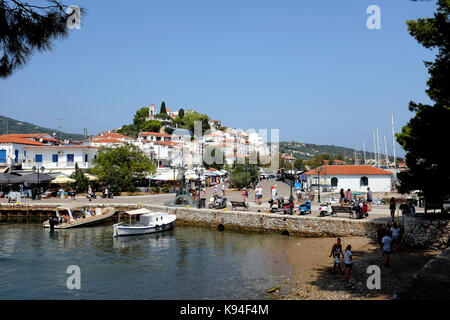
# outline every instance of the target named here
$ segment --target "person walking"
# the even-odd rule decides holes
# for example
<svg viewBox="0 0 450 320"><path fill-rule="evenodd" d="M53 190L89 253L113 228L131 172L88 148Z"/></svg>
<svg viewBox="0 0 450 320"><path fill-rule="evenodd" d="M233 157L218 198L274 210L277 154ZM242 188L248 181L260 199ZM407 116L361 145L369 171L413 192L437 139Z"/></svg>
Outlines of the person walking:
<svg viewBox="0 0 450 320"><path fill-rule="evenodd" d="M343 254L342 250L341 239L339 238L337 238L337 242L332 246L331 250L330 257L333 256L334 260L333 269L333 273L337 272L336 271L336 266L338 266L340 272L342 272L342 270L340 264L340 258L341 256L344 257Z"/></svg>
<svg viewBox="0 0 450 320"><path fill-rule="evenodd" d="M395 217L396 205L396 201L394 197L391 197L389 207L392 221L394 221Z"/></svg>
<svg viewBox="0 0 450 320"><path fill-rule="evenodd" d="M391 231L387 231L385 235L382 239L382 257L385 263L385 267L389 267L389 257L392 251L391 247L392 241L391 235Z"/></svg>
<svg viewBox="0 0 450 320"><path fill-rule="evenodd" d="M226 187L225 186L225 182L223 182L222 185L221 189L222 191L222 195L224 198L225 194L225 191Z"/></svg>
<svg viewBox="0 0 450 320"><path fill-rule="evenodd" d="M275 201L277 194L277 186L276 183L273 187L271 192L272 200Z"/></svg>
<svg viewBox="0 0 450 320"><path fill-rule="evenodd" d="M298 205L301 205L302 195L302 193L300 187L297 187L296 189L296 193Z"/></svg>
<svg viewBox="0 0 450 320"><path fill-rule="evenodd" d="M347 284L349 282L349 278L350 272L352 268L353 263L352 258L351 245L348 245L345 250L343 256L344 254L345 272L344 280Z"/></svg>
<svg viewBox="0 0 450 320"><path fill-rule="evenodd" d="M371 192L370 187L368 187L367 190L367 199L368 211L371 211L372 209L372 203L373 199L372 190Z"/></svg>
<svg viewBox="0 0 450 320"><path fill-rule="evenodd" d="M342 208L344 206L345 196L344 190L345 189L341 188L340 193L340 202Z"/></svg>
<svg viewBox="0 0 450 320"><path fill-rule="evenodd" d="M348 204L351 204L352 200L352 194L351 189L348 189L346 193L346 200Z"/></svg>
<svg viewBox="0 0 450 320"><path fill-rule="evenodd" d="M243 195L244 203L247 203L248 193L247 189L246 188L245 186L243 189L242 197Z"/></svg>

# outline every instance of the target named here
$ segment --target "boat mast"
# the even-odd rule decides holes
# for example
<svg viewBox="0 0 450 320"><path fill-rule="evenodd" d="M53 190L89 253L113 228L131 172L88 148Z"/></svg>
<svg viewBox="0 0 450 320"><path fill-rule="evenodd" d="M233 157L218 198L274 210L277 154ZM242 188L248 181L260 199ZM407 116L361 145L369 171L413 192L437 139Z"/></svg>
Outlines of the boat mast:
<svg viewBox="0 0 450 320"><path fill-rule="evenodd" d="M387 152L386 136L384 136L385 153L386 162L386 166L389 167L389 160Z"/></svg>
<svg viewBox="0 0 450 320"><path fill-rule="evenodd" d="M363 142L363 146L364 154L363 153L364 159L364 166L366 163L366 155L365 146L365 142Z"/></svg>
<svg viewBox="0 0 450 320"><path fill-rule="evenodd" d="M377 157L377 167L380 167L380 147L379 134L378 127L377 130Z"/></svg>
<svg viewBox="0 0 450 320"><path fill-rule="evenodd" d="M375 136L375 132L373 129L373 138L374 154L374 159L376 166L378 162L377 161L376 143Z"/></svg>
<svg viewBox="0 0 450 320"><path fill-rule="evenodd" d="M392 122L392 133L393 145L393 149L394 165L394 169L396 169L396 157L395 144L395 140L394 123L394 118L393 114L391 114Z"/></svg>

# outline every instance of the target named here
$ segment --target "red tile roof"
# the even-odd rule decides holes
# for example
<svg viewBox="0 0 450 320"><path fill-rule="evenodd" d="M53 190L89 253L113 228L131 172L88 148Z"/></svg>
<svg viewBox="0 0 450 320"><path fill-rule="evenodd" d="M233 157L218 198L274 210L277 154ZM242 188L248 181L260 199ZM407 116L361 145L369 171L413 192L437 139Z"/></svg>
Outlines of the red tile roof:
<svg viewBox="0 0 450 320"><path fill-rule="evenodd" d="M12 143L29 145L42 146L43 146L43 144L39 142L29 139L26 138L16 137L4 135L5 136L0 136L0 143Z"/></svg>
<svg viewBox="0 0 450 320"><path fill-rule="evenodd" d="M139 135L142 136L147 136L151 135L154 136L171 137L171 135L163 133L153 132L143 132Z"/></svg>
<svg viewBox="0 0 450 320"><path fill-rule="evenodd" d="M320 167L321 171L320 174L323 175L393 175L390 171L385 170L371 166L365 165L325 165ZM309 175L317 175L319 170L313 169L302 174Z"/></svg>
<svg viewBox="0 0 450 320"><path fill-rule="evenodd" d="M122 143L122 141L117 139L95 139L91 141L94 143Z"/></svg>
<svg viewBox="0 0 450 320"><path fill-rule="evenodd" d="M119 139L134 140L134 138L117 133L102 133L99 135L92 138L95 139Z"/></svg>

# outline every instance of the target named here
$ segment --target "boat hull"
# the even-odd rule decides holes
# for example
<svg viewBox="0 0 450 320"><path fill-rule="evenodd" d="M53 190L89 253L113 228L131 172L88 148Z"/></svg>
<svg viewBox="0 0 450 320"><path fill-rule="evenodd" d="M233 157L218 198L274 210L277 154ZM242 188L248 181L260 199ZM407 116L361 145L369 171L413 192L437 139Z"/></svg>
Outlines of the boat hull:
<svg viewBox="0 0 450 320"><path fill-rule="evenodd" d="M121 223L113 225L113 230L114 234L113 235L114 237L125 236L137 235L146 234L156 233L170 230L174 228L175 222L175 215L174 217L170 217L164 221L161 225L155 225L145 226L133 225L121 224Z"/></svg>
<svg viewBox="0 0 450 320"><path fill-rule="evenodd" d="M69 223L64 223L55 225L53 229L66 229L84 227L102 223L106 221L110 218L115 214L115 210L111 208L107 208L101 215L96 215L94 216ZM50 228L50 224L48 220L43 223L43 227L46 228Z"/></svg>

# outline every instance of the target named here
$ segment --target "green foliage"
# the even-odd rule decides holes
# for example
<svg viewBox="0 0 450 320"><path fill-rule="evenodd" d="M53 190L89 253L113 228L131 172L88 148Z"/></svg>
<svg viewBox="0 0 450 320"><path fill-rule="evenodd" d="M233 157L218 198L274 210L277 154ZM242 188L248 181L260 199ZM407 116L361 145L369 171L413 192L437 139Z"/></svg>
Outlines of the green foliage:
<svg viewBox="0 0 450 320"><path fill-rule="evenodd" d="M99 177L99 182L110 187L114 193L118 194L122 191L135 191L135 183L143 179L146 175L151 174L156 172L155 164L138 148L135 146L127 143L126 145L114 148L104 147L100 148L96 159L94 159L94 167L91 172Z"/></svg>
<svg viewBox="0 0 450 320"><path fill-rule="evenodd" d="M89 185L89 181L87 177L84 175L84 171L80 169L79 168L77 163L75 163L75 170L70 177L71 178L76 180L76 182L72 183L69 184L70 187L76 189L78 193L85 192L87 191Z"/></svg>
<svg viewBox="0 0 450 320"><path fill-rule="evenodd" d="M231 184L235 187L241 189L244 187L249 187L250 183L255 181L258 179L259 171L258 173L258 168L256 166L248 165L237 165L231 172L230 176Z"/></svg>
<svg viewBox="0 0 450 320"><path fill-rule="evenodd" d="M439 201L450 196L450 169L442 141L448 141L450 137L447 126L450 119L450 98L449 94L450 60L449 45L450 41L450 0L438 0L437 5L437 10L433 18L427 18L407 21L409 33L421 44L426 48L437 49L438 53L434 62L425 62L430 76L427 82L428 87L427 94L435 102L434 106L419 104L412 101L409 104L409 110L415 113L414 117L402 128L402 132L397 135L397 140L406 152L405 158L409 171L398 174L400 184L398 188L400 192L405 193L415 190L422 190L427 201Z"/></svg>
<svg viewBox="0 0 450 320"><path fill-rule="evenodd" d="M165 103L166 102L162 101L160 110L160 114L164 114L167 115L167 111L166 108Z"/></svg>
<svg viewBox="0 0 450 320"><path fill-rule="evenodd" d="M123 125L122 128L117 131L119 133L127 136L136 138L137 137L139 133L139 129L133 124L129 125Z"/></svg>
<svg viewBox="0 0 450 320"><path fill-rule="evenodd" d="M300 159L296 159L294 162L294 168L298 171L306 170L305 169L305 165L304 161Z"/></svg>
<svg viewBox="0 0 450 320"><path fill-rule="evenodd" d="M144 122L141 127L140 126L141 131L148 132L159 132L161 128L161 122L157 120L148 120Z"/></svg>
<svg viewBox="0 0 450 320"><path fill-rule="evenodd" d="M134 126L138 129L141 129L145 122L149 114L149 109L148 107L144 107L138 110L137 110L134 116L133 121Z"/></svg>
<svg viewBox="0 0 450 320"><path fill-rule="evenodd" d="M11 75L13 72L22 67L28 62L35 51L43 52L52 49L53 44L53 40L67 37L68 33L67 22L69 16L66 12L68 6L62 4L58 1L52 0L47 4L41 5L35 1L28 3L24 1L16 0L9 1L0 1L0 78L5 78ZM85 14L82 8L80 13Z"/></svg>
<svg viewBox="0 0 450 320"><path fill-rule="evenodd" d="M194 132L194 125L196 121L201 121L202 123L202 134L206 131L210 129L209 123L209 119L207 115L199 113L195 111L187 111L182 119L180 119L182 124L182 127L192 132Z"/></svg>

